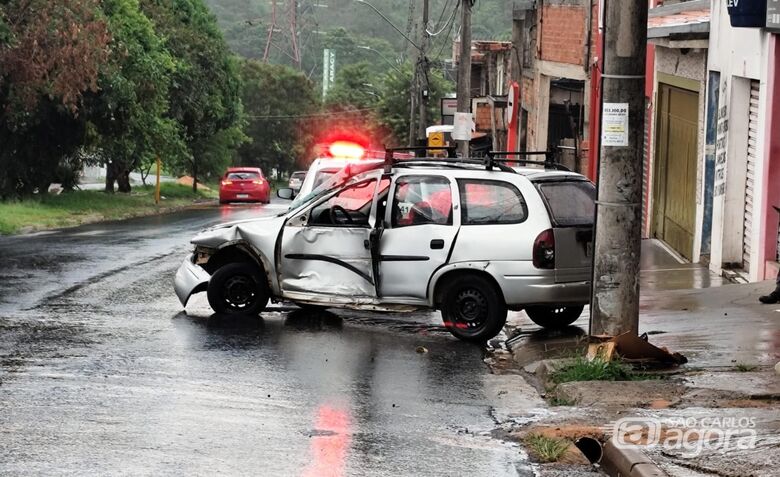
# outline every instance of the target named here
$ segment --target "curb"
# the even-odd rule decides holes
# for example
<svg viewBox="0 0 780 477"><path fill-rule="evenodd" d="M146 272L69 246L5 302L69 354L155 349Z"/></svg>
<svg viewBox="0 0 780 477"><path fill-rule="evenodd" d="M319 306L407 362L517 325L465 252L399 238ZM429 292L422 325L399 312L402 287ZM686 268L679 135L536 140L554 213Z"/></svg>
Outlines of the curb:
<svg viewBox="0 0 780 477"><path fill-rule="evenodd" d="M610 438L603 447L603 456L600 462L602 469L612 477L664 477L668 475L641 451L637 449L623 448L616 447Z"/></svg>

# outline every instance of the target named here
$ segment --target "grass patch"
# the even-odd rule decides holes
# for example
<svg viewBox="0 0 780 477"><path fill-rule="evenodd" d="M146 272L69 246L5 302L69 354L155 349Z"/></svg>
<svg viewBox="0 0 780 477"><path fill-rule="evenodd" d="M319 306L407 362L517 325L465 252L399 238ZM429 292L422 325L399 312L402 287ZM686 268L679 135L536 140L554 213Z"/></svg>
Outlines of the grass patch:
<svg viewBox="0 0 780 477"><path fill-rule="evenodd" d="M154 203L154 186L136 187L128 194L108 194L101 191L76 191L53 195L38 196L20 201L0 202L0 234L11 234L23 231L63 227L104 220L115 220L135 216L148 215L191 204L197 200L213 199L216 195L216 191L201 191L194 195L190 187L176 184L166 183L161 185L161 194L162 198L160 206Z"/></svg>
<svg viewBox="0 0 780 477"><path fill-rule="evenodd" d="M660 379L656 375L638 372L629 366L617 360L607 361L596 359L589 361L583 357L577 357L570 363L560 369L553 372L550 376L551 380L557 384L576 381L630 381L654 379Z"/></svg>
<svg viewBox="0 0 780 477"><path fill-rule="evenodd" d="M738 363L735 367L736 370L740 372L751 372L757 369L758 367L759 366L748 364L742 363Z"/></svg>
<svg viewBox="0 0 780 477"><path fill-rule="evenodd" d="M540 434L530 434L525 437L524 442L529 448L536 459L542 462L557 462L566 452L570 445L568 441L561 439L548 437Z"/></svg>

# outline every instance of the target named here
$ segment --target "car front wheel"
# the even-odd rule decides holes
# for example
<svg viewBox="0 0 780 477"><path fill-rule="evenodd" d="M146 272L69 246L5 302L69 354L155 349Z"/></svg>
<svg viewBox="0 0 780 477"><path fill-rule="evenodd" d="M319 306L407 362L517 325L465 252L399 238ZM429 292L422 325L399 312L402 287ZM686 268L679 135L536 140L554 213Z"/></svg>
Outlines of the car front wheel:
<svg viewBox="0 0 780 477"><path fill-rule="evenodd" d="M216 313L242 315L257 315L264 309L268 302L270 296L270 292L260 270L256 266L246 263L229 263L218 269L212 276L208 286L207 293L209 304Z"/></svg>
<svg viewBox="0 0 780 477"><path fill-rule="evenodd" d="M477 276L462 276L455 279L447 285L444 291L441 307L442 318L447 329L456 337L465 341L483 343L497 335L504 327L507 315L507 308L502 298L492 283L485 279Z"/></svg>
<svg viewBox="0 0 780 477"><path fill-rule="evenodd" d="M526 306L525 311L528 316L533 322L542 327L555 329L560 328L564 328L575 322L580 316L584 308L584 305L566 306L554 306Z"/></svg>

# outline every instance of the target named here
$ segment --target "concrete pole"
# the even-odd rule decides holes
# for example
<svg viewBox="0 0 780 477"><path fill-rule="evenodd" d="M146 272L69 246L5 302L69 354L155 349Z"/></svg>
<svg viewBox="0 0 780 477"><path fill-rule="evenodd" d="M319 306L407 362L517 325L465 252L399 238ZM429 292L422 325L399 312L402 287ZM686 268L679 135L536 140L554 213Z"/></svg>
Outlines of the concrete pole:
<svg viewBox="0 0 780 477"><path fill-rule="evenodd" d="M628 0L605 0L604 30L605 52L604 56L602 133L594 255L593 284L590 331L592 335L616 335L627 332L637 334L639 310L639 272L641 241L642 183L642 168L645 103L644 96L648 6L646 1ZM626 127L621 126L622 111L625 106L628 115Z"/></svg>
<svg viewBox="0 0 780 477"><path fill-rule="evenodd" d="M418 124L417 139L420 144L425 145L426 141L426 129L428 125L427 118L427 94L429 86L427 81L429 69L426 54L428 44L429 36L427 32L429 17L429 0L423 0L423 10L421 30L421 40L418 58L418 70L420 73L418 84L419 117Z"/></svg>
<svg viewBox="0 0 780 477"><path fill-rule="evenodd" d="M417 80L418 82L417 68L415 67L412 73L412 76L410 80L410 105L409 128L409 132L408 137L409 147L415 147L415 109L417 97Z"/></svg>
<svg viewBox="0 0 780 477"><path fill-rule="evenodd" d="M458 66L457 89L457 112L471 112L471 98L470 94L471 86L471 13L473 0L460 0L462 13L461 22L460 57ZM469 146L470 141L467 140L463 141L458 141L458 152L460 156L465 157L470 156Z"/></svg>

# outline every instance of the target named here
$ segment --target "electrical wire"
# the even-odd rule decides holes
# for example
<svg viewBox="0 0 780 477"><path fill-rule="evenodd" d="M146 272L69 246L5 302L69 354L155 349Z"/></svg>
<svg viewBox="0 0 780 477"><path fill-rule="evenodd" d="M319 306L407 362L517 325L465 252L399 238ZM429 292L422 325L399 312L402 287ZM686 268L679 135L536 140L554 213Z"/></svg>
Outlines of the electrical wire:
<svg viewBox="0 0 780 477"><path fill-rule="evenodd" d="M454 22L458 8L457 4L455 8L454 8L450 17L442 28L437 32L431 32L427 29L427 25L426 28L426 33L431 37L435 37L442 33L442 32L450 26Z"/></svg>
<svg viewBox="0 0 780 477"><path fill-rule="evenodd" d="M252 116L244 116L251 120L264 120L287 119L299 119L319 117L325 117L343 115L348 115L360 112L364 112L377 110L379 107L373 107L369 108L361 108L348 111L316 113L304 115L284 115Z"/></svg>
<svg viewBox="0 0 780 477"><path fill-rule="evenodd" d="M433 61L438 61L441 57L445 48L449 44L450 40L451 32L456 22L452 21L449 26L449 29L442 42L441 47L438 52L434 57ZM453 13L453 19L455 18L460 7L460 1L458 1L455 6L455 9Z"/></svg>

